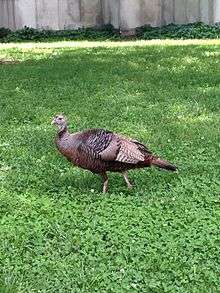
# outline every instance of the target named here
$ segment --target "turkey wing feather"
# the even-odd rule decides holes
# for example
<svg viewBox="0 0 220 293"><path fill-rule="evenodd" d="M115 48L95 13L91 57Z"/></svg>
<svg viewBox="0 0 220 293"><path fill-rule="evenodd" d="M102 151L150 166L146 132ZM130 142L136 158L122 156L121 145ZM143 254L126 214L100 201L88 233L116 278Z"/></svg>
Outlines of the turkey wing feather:
<svg viewBox="0 0 220 293"><path fill-rule="evenodd" d="M83 134L85 136L81 143L79 147L79 151L82 152L91 158L100 159L104 161L116 161L124 163L135 164L139 162L144 162L146 155L150 153L146 147L138 142L134 140L130 140L124 137L119 136L105 130L98 129L89 133L89 135Z"/></svg>

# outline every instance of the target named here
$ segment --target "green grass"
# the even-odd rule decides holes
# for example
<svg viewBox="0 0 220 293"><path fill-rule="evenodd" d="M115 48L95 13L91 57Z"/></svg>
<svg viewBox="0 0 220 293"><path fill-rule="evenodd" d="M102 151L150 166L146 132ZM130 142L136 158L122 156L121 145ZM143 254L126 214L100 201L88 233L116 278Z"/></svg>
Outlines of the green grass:
<svg viewBox="0 0 220 293"><path fill-rule="evenodd" d="M150 43L112 43L98 44L80 43L75 48L71 43L1 46L0 57L6 60L20 60L17 64L0 64L0 281L0 292L200 292L219 292L220 276L220 249L219 226L220 222L219 195L219 144L220 76L219 72L220 42L204 42L199 45L174 42L168 46L166 42ZM56 151L54 144L55 129L50 125L53 115L62 111L69 119L71 131L75 131L93 127L103 127L138 139L147 144L152 151L178 165L180 169L178 174L149 169L130 172L130 177L136 184L134 191L128 191L120 174L110 174L110 192L106 195L102 195L100 178L86 171L74 168Z"/></svg>

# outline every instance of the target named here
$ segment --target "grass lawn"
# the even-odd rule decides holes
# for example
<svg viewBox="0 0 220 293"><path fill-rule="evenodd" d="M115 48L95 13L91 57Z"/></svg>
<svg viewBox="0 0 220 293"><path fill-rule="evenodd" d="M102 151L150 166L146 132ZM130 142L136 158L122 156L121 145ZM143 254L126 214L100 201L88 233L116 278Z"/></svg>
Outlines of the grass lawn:
<svg viewBox="0 0 220 293"><path fill-rule="evenodd" d="M0 292L185 292L219 292L220 276L220 208L219 172L220 80L220 41L189 42L174 41L107 43L72 43L18 44L0 45L0 59L20 61L14 64L0 64L0 265ZM129 176L137 184L133 191L128 191L122 177L117 174L110 174L110 191L106 196L101 193L101 179L89 172L72 167L56 150L54 144L55 129L50 125L53 115L63 111L69 119L71 131L95 127L106 128L138 139L147 144L152 151L178 165L181 171L177 174L150 169L131 171Z"/></svg>

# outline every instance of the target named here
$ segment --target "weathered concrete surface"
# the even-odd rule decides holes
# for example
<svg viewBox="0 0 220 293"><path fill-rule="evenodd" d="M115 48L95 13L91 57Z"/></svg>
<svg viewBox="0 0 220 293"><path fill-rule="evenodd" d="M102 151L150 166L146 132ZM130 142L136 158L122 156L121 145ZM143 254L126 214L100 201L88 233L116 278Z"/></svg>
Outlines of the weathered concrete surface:
<svg viewBox="0 0 220 293"><path fill-rule="evenodd" d="M186 22L189 23L198 22L200 19L200 0L188 0L186 3Z"/></svg>
<svg viewBox="0 0 220 293"><path fill-rule="evenodd" d="M129 0L121 0L120 3L120 27L122 30L131 29L145 25L160 26L162 22L162 1L160 0L135 0L137 1Z"/></svg>
<svg viewBox="0 0 220 293"><path fill-rule="evenodd" d="M12 29L14 29L16 24L15 25L15 20L14 9L15 3L14 5L15 0L1 0L0 3L0 27L6 27Z"/></svg>
<svg viewBox="0 0 220 293"><path fill-rule="evenodd" d="M175 9L174 13L175 17L174 17L176 25L177 24L183 24L187 22L186 14L187 0L175 0Z"/></svg>
<svg viewBox="0 0 220 293"><path fill-rule="evenodd" d="M43 28L48 29L52 28L56 30L59 29L59 17L58 4L58 0L49 1L47 0L35 0L36 6L36 16L37 28Z"/></svg>
<svg viewBox="0 0 220 293"><path fill-rule="evenodd" d="M165 25L176 22L175 21L175 16L174 14L175 10L175 6L174 4L175 0L163 0L165 1L161 1L161 25Z"/></svg>
<svg viewBox="0 0 220 293"><path fill-rule="evenodd" d="M140 26L145 25L159 26L171 23L181 24L198 21L202 21L209 23L220 22L220 0L0 0L0 26L8 27L12 29L17 29L26 26L37 28L55 29L59 29L83 27L92 27L110 23L116 28L120 28L121 30L128 31Z"/></svg>
<svg viewBox="0 0 220 293"><path fill-rule="evenodd" d="M138 26L139 26L140 22L139 18L140 10L140 4L138 0L135 1L131 0L121 0L120 3L120 28L123 30L127 30L128 28L132 29Z"/></svg>
<svg viewBox="0 0 220 293"><path fill-rule="evenodd" d="M107 22L111 24L116 28L119 28L120 26L120 1L118 0L107 0L109 7L109 20L111 21Z"/></svg>
<svg viewBox="0 0 220 293"><path fill-rule="evenodd" d="M211 4L210 6L209 1L205 0L200 0L200 21L207 23L211 23L212 22L210 18L209 17L209 10L211 7L210 8Z"/></svg>
<svg viewBox="0 0 220 293"><path fill-rule="evenodd" d="M213 18L215 23L220 22L220 0L214 0L213 6L214 4L214 9Z"/></svg>
<svg viewBox="0 0 220 293"><path fill-rule="evenodd" d="M8 18L7 6L7 2L2 0L1 2L0 0L0 27L5 26L5 27L9 27Z"/></svg>
<svg viewBox="0 0 220 293"><path fill-rule="evenodd" d="M141 19L139 26L146 25L144 24L155 26L160 26L161 24L161 14L162 16L161 9L162 9L161 0L152 0L154 1L148 0L138 0L141 2L140 9L140 21Z"/></svg>
<svg viewBox="0 0 220 293"><path fill-rule="evenodd" d="M86 27L92 27L99 26L103 24L102 7L102 1L100 0L81 0L80 3L80 10L81 26Z"/></svg>
<svg viewBox="0 0 220 293"><path fill-rule="evenodd" d="M80 5L80 1L70 0L63 0L58 2L59 22L58 24L60 29L68 29L77 28L81 26L81 16L80 11L81 7Z"/></svg>
<svg viewBox="0 0 220 293"><path fill-rule="evenodd" d="M37 27L36 18L36 9L35 4L33 1L27 0L15 0L14 3L14 14L15 26L20 28L21 27L27 26L30 27ZM13 1L8 1L11 2Z"/></svg>

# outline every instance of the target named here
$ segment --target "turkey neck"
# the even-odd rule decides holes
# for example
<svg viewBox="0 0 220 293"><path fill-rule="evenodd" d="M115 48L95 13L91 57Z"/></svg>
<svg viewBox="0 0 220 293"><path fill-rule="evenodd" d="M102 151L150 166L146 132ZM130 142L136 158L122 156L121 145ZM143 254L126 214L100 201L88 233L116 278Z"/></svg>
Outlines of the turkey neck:
<svg viewBox="0 0 220 293"><path fill-rule="evenodd" d="M58 132L58 139L63 139L61 138L68 137L69 136L69 132L68 131L67 126L63 126L65 127L60 128Z"/></svg>
<svg viewBox="0 0 220 293"><path fill-rule="evenodd" d="M66 126L63 127L58 130L58 131L56 139L55 138L56 144L60 152L64 154L65 151L68 145L68 142L67 144L70 135L68 131Z"/></svg>

